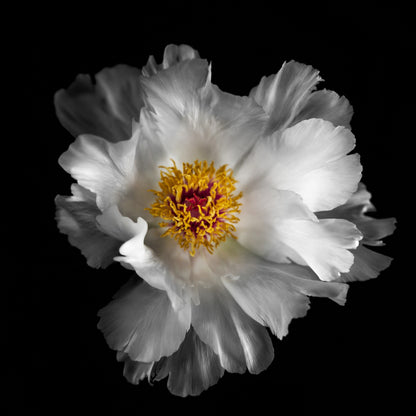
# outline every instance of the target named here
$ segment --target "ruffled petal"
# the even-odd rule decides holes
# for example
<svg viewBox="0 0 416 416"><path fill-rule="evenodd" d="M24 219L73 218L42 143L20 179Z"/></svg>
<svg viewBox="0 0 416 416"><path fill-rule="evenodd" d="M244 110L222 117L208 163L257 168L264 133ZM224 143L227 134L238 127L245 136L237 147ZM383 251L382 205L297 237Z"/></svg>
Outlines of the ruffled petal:
<svg viewBox="0 0 416 416"><path fill-rule="evenodd" d="M224 372L220 362L219 358L207 344L203 343L197 335L192 327L187 334L184 341L178 351L170 357L161 360L157 365L157 371L154 376L154 380L160 380L168 376L167 386L171 393L183 397L190 395L195 396L218 382Z"/></svg>
<svg viewBox="0 0 416 416"><path fill-rule="evenodd" d="M293 191L300 195L310 210L314 212L332 209L346 202L357 188L361 175L361 167L357 154L345 156L355 147L355 139L350 131L342 127L335 127L329 122L318 119L312 119L301 122L285 131L281 134L277 134L258 143L242 166L238 174L238 178L242 184L242 189L255 186L260 181L265 181L277 189Z"/></svg>
<svg viewBox="0 0 416 416"><path fill-rule="evenodd" d="M74 184L72 188L73 197L66 197L58 195L55 200L57 208L56 217L59 230L64 234L66 234L70 243L81 250L82 254L86 257L88 266L96 268L104 268L113 262L113 258L117 255L120 242L116 239L102 232L97 228L96 219L101 213L95 202L95 195L91 193L79 186Z"/></svg>
<svg viewBox="0 0 416 416"><path fill-rule="evenodd" d="M236 234L240 244L267 260L275 262L287 262L291 261L311 267L321 280L328 281L338 278L340 273L348 272L355 258L349 250L357 247L362 236L353 223L343 220L328 219L319 221L316 217L305 205L298 195L289 191L278 191L274 189L265 187L250 191L242 200L242 210Z"/></svg>
<svg viewBox="0 0 416 416"><path fill-rule="evenodd" d="M224 285L243 310L252 318L261 324L270 327L271 331L280 338L287 334L289 324L293 318L301 317L305 315L309 307L309 301L308 296L326 297L341 305L345 304L348 286L340 283L320 281L315 274L308 268L292 264L278 264L263 260L241 246L238 242L229 241L224 248L220 247L214 257L215 270L217 274L223 276L222 281Z"/></svg>
<svg viewBox="0 0 416 416"><path fill-rule="evenodd" d="M270 134L277 130L285 129L289 126L305 103L310 93L321 79L318 71L311 67L294 61L284 63L278 74L262 78L258 86L252 89L250 94L265 111L270 116L265 133Z"/></svg>
<svg viewBox="0 0 416 416"><path fill-rule="evenodd" d="M186 288L186 282L181 278L181 274L175 274L176 268L172 270L166 262L151 248L147 246L144 242L148 229L148 223L142 218L138 218L136 223L126 217L122 217L118 222L124 222L116 228L121 229L126 226L130 227L131 234L135 234L132 238L126 241L119 249L121 256L115 257L115 260L127 265L135 270L138 275L144 279L147 283L156 288L167 292L167 294L172 303L174 310L178 310L184 307L187 295ZM121 217L119 210L111 212Z"/></svg>
<svg viewBox="0 0 416 416"><path fill-rule="evenodd" d="M378 219L370 217L366 215L368 212L375 211L375 207L371 202L371 195L367 190L364 184L360 183L357 190L349 199L346 203L330 211L317 213L318 218L342 218L354 222L363 234L363 244L378 246L384 244L380 240L392 234L396 227L396 219L392 218Z"/></svg>
<svg viewBox="0 0 416 416"><path fill-rule="evenodd" d="M124 362L123 374L126 379L131 383L136 385L146 377L150 380L153 368L155 363L153 362L147 363L136 361L130 359L128 354L123 352L118 351L117 354L117 361Z"/></svg>
<svg viewBox="0 0 416 416"><path fill-rule="evenodd" d="M171 355L177 350L184 339L186 333L190 327L191 311L189 303L185 303L182 308L174 311L166 292L153 288L145 282L141 282L131 289L115 299L108 305L99 311L100 320L97 327L102 330L110 348L127 353L132 360L145 362L158 361L161 357Z"/></svg>
<svg viewBox="0 0 416 416"><path fill-rule="evenodd" d="M117 205L121 197L125 191L135 179L135 167L134 167L136 147L139 134L135 134L131 139L116 143L111 143L99 137L87 135L79 136L66 152L63 153L59 159L59 163L63 169L67 171L82 186L96 194L97 198L97 206L101 211L113 205Z"/></svg>
<svg viewBox="0 0 416 416"><path fill-rule="evenodd" d="M294 251L282 240L277 228L281 224L288 220L317 221L316 217L306 206L298 195L290 191L279 191L271 188L263 187L259 187L243 193L241 213L239 215L240 220L236 228L236 235L240 244L248 249L264 258L275 262L286 263L290 261L295 261L302 262Z"/></svg>
<svg viewBox="0 0 416 416"><path fill-rule="evenodd" d="M369 249L362 245L360 245L354 252L354 263L349 272L342 274L336 281L342 282L363 281L375 278L384 270L389 267L393 259L389 257Z"/></svg>
<svg viewBox="0 0 416 416"><path fill-rule="evenodd" d="M393 233L395 229L396 218L376 219L365 214L371 211L375 211L375 207L371 202L371 195L367 190L364 184L360 183L357 190L345 204L330 211L317 213L318 218L329 218L333 217L342 218L355 223L357 227L363 234L363 239L357 249L353 251L355 259L354 263L350 271L341 275L338 281L344 281L349 282L358 280L361 281L371 279L377 277L381 271L389 267L392 260L391 258L368 249L363 245L378 246L384 245L381 239Z"/></svg>
<svg viewBox="0 0 416 416"><path fill-rule="evenodd" d="M117 359L124 362L124 369L123 374L130 383L137 384L147 376L149 382L161 380L168 376L167 386L171 393L178 396L185 397L189 395L196 396L200 394L211 386L217 383L224 373L224 369L222 368L218 357L208 345L202 342L191 327L179 349L172 355L168 357L162 357L160 361L156 362L145 363L131 360L127 353L117 353Z"/></svg>
<svg viewBox="0 0 416 416"><path fill-rule="evenodd" d="M64 127L75 137L81 134L89 134L99 136L113 142L127 139L131 137L131 127L133 119L138 120L141 108L143 104L139 70L125 65L119 65L112 68L107 68L98 73L93 81L89 75L79 75L67 90L59 90L55 95L55 104L57 116Z"/></svg>
<svg viewBox="0 0 416 416"><path fill-rule="evenodd" d="M273 359L274 353L270 338L265 328L256 322L243 311L219 282L208 287L200 287L199 292L199 305L192 304L192 324L201 341L209 345L219 357L221 366L230 372L243 373L247 367L250 372L256 374L267 368Z"/></svg>
<svg viewBox="0 0 416 416"><path fill-rule="evenodd" d="M166 69L179 63L183 61L188 60L199 58L199 52L187 45L175 45L171 44L166 46L164 52L163 60L162 64L157 64L154 57L150 56L146 65L143 67L142 72L143 75L148 77L154 75L161 70Z"/></svg>
<svg viewBox="0 0 416 416"><path fill-rule="evenodd" d="M339 219L329 219L319 221L319 223L310 221L287 221L276 226L276 231L284 243L295 251L314 272L318 275L321 280L328 281L334 280L340 276L340 273L344 273L349 271L354 261L354 255L348 250L357 248L362 235L358 230L354 224L348 221Z"/></svg>
<svg viewBox="0 0 416 416"><path fill-rule="evenodd" d="M182 62L143 81L143 86L146 97L147 108L141 113L141 124L148 143L145 149L152 148L157 156L152 155L154 166L169 165L172 158L180 167L181 163L197 160L215 161L216 165L228 164L232 169L249 150L262 133L266 119L266 114L251 98L239 97L224 93L210 82L210 72L207 62L199 59Z"/></svg>
<svg viewBox="0 0 416 416"><path fill-rule="evenodd" d="M336 126L342 126L350 128L350 124L353 113L353 109L348 100L344 96L340 97L335 91L323 90L313 92L305 101L304 105L293 120L290 125L294 125L303 120L314 118L319 118L330 122Z"/></svg>
<svg viewBox="0 0 416 416"><path fill-rule="evenodd" d="M222 279L223 283L233 297L244 311L252 318L262 325L270 327L271 331L281 339L288 331L288 326L292 318L304 317L309 307L309 301L308 297L294 291L288 286L277 279L266 273L261 273L253 271L251 275L233 277L227 276Z"/></svg>

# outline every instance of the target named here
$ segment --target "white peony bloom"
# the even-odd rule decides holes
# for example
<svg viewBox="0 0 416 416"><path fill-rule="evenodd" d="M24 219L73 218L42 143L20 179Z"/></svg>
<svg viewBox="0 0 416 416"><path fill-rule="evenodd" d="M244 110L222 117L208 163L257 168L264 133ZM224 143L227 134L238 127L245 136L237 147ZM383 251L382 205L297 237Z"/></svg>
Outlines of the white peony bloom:
<svg viewBox="0 0 416 416"><path fill-rule="evenodd" d="M56 200L58 227L83 254L91 267L105 267L114 261L136 272L136 278L120 291L111 303L99 311L99 325L110 347L117 351L117 359L124 362L124 376L135 385L146 377L151 381L168 377L168 389L177 396L197 395L218 381L225 371L258 373L266 369L273 359L273 348L266 326L279 338L286 336L291 319L306 315L310 296L326 297L342 305L346 302L347 282L375 278L392 260L369 249L394 230L394 219L377 220L365 215L371 208L370 195L360 182L361 168L358 155L352 153L356 140L349 127L353 109L345 98L327 90L313 91L321 79L314 68L293 61L284 64L277 74L263 78L246 98L224 93L211 82L210 66L190 46L169 46L165 49L163 64L157 64L152 56L141 72L126 66L117 66L97 73L95 85L88 76L79 76L70 88L57 92L55 104L60 121L77 139L60 158L59 163L75 180L70 197L58 196Z"/></svg>

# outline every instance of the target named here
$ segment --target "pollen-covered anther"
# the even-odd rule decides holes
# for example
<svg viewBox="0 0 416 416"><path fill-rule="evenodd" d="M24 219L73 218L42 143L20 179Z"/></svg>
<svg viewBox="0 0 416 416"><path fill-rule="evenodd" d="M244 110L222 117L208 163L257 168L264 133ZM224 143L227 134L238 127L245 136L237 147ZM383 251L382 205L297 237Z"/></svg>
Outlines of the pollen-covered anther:
<svg viewBox="0 0 416 416"><path fill-rule="evenodd" d="M188 251L193 256L201 246L206 248L209 253L213 253L214 249L228 237L236 238L234 234L235 224L240 220L235 214L239 214L241 204L237 201L242 197L242 193L234 194L236 188L232 170L223 165L219 169L215 169L213 161L209 164L205 161L196 160L192 163L184 163L182 170L178 169L174 161L171 167L162 166L160 175L161 179L159 183L160 190L151 190L157 198L148 210L151 214L164 220L158 224L166 230L161 237L169 236L177 241L182 248Z"/></svg>

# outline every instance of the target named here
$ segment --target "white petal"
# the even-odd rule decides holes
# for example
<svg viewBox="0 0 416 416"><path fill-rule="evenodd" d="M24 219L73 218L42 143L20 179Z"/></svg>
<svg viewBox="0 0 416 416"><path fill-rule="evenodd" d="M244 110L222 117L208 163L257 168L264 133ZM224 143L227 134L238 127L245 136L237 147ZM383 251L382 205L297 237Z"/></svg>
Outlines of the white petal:
<svg viewBox="0 0 416 416"><path fill-rule="evenodd" d="M146 103L157 113L165 114L174 112L182 114L187 109L187 105L195 96L195 92L200 88L204 86L207 80L210 75L207 61L198 59L183 61L171 67L159 72L153 76L148 78L142 78L141 82L144 90Z"/></svg>
<svg viewBox="0 0 416 416"><path fill-rule="evenodd" d="M359 229L363 234L363 244L379 246L383 244L381 239L390 235L394 232L396 222L395 218L378 219L367 216L367 212L375 211L375 207L371 202L371 195L367 190L364 184L360 183L357 190L346 203L330 211L316 213L319 218L343 218L355 223Z"/></svg>
<svg viewBox="0 0 416 416"><path fill-rule="evenodd" d="M349 128L351 119L353 114L353 109L349 102L345 97L341 97L333 91L325 90L321 90L312 93L305 101L304 105L290 125L294 125L300 121L312 118L318 118L323 119L332 123L336 126L343 126Z"/></svg>
<svg viewBox="0 0 416 416"><path fill-rule="evenodd" d="M132 119L138 120L140 109L143 105L141 88L139 81L140 73L138 69L123 65L119 65L112 68L105 68L95 76L95 84L89 75L79 75L67 90L59 90L55 95L55 104L57 115L63 126L75 137L82 134L90 134L102 137L113 142L128 139L131 135Z"/></svg>
<svg viewBox="0 0 416 416"><path fill-rule="evenodd" d="M175 275L175 269L170 268L168 263L165 263L154 250L144 244L144 240L147 233L148 227L147 223L142 218L138 218L135 228L137 234L132 238L124 243L119 250L121 256L115 258L115 260L125 263L134 268L137 274L144 279L147 283L156 288L167 292L167 294L172 303L174 309L177 310L183 307L187 295L185 289L185 282L180 279L181 275Z"/></svg>
<svg viewBox="0 0 416 416"><path fill-rule="evenodd" d="M178 351L173 354L172 356L162 360L156 364L158 372L155 375L155 380L160 380L169 375L167 386L171 393L183 397L190 395L195 396L199 394L217 382L222 377L224 370L221 366L219 358L208 345L202 342L192 328L187 334L184 341Z"/></svg>
<svg viewBox="0 0 416 416"><path fill-rule="evenodd" d="M342 305L346 302L347 285L331 282L324 282L317 280L317 276L307 268L291 264L284 265L268 262L260 259L243 248L236 242L232 242L224 249L219 249L220 260L216 259L217 271L222 276L222 280L225 286L243 310L256 321L265 326L269 326L274 334L281 338L287 334L290 321L294 318L304 316L308 310L309 304L308 296L327 297ZM226 275L227 271L233 275Z"/></svg>
<svg viewBox="0 0 416 416"><path fill-rule="evenodd" d="M308 207L314 212L332 209L346 202L355 191L361 176L361 166L357 155L345 156L355 147L355 139L350 131L342 127L335 128L330 122L317 119L312 119L301 122L279 134L259 142L245 162L239 172L239 178L243 187L255 185L259 180L267 180L270 185L277 189L293 191L300 195Z"/></svg>
<svg viewBox="0 0 416 416"><path fill-rule="evenodd" d="M171 164L170 159L174 159L178 165L198 159L202 160L213 161L218 165L227 164L233 168L244 154L245 155L262 133L265 124L266 116L261 108L251 98L234 96L223 92L209 82L209 69L205 61L197 60L185 61L145 80L143 84L147 102L152 111L142 111L141 122L148 144L144 149L152 148L156 154L151 156L154 161L154 166Z"/></svg>
<svg viewBox="0 0 416 416"><path fill-rule="evenodd" d="M271 188L263 187L259 187L243 193L241 212L239 216L240 221L237 225L236 233L239 243L250 250L266 259L276 262L285 262L298 260L296 252L291 248L287 246L276 228L281 223L288 220L306 220L317 221L316 216L307 208L298 195L290 191L279 191Z"/></svg>
<svg viewBox="0 0 416 416"><path fill-rule="evenodd" d="M122 216L117 206L114 205L104 210L104 212L96 218L98 228L107 235L109 235L118 240L124 242L133 238L138 235L145 237L147 230L147 223L143 219L139 217L136 222L132 221L129 217Z"/></svg>
<svg viewBox="0 0 416 416"><path fill-rule="evenodd" d="M283 129L289 126L294 118L305 103L310 93L321 79L318 74L319 72L310 66L291 61L288 63L284 63L278 74L267 77L263 77L258 86L253 89L250 93L250 97L254 98L258 104L262 106L266 112L270 117L267 128L266 133L269 134L279 129Z"/></svg>
<svg viewBox="0 0 416 416"><path fill-rule="evenodd" d="M162 64L158 65L155 60L153 56L150 56L147 64L143 67L142 71L143 75L148 76L154 75L161 70L166 69L169 67L173 66L182 61L187 60L199 58L199 54L196 50L191 47L187 45L175 45L171 44L171 45L166 46L165 50Z"/></svg>
<svg viewBox="0 0 416 416"><path fill-rule="evenodd" d="M361 245L354 251L354 263L349 272L341 275L337 281L344 282L363 281L377 277L381 272L390 266L392 258L368 249L365 246Z"/></svg>
<svg viewBox="0 0 416 416"><path fill-rule="evenodd" d="M357 249L353 251L355 259L353 266L348 273L342 274L338 280L350 282L356 280L366 280L377 277L381 271L389 267L392 260L391 258L368 249L362 245L380 246L384 244L380 239L394 233L396 220L393 218L377 219L367 216L366 213L370 211L375 211L375 207L371 202L371 195L367 190L364 184L360 183L358 189L345 204L330 211L317 213L318 218L327 218L336 217L345 219L355 223L357 227L363 234L363 239Z"/></svg>
<svg viewBox="0 0 416 416"><path fill-rule="evenodd" d="M299 196L289 191L279 191L265 187L252 190L244 197L240 219L236 232L239 243L261 257L270 261L281 263L291 261L311 267L320 279L327 281L336 279L340 273L348 271L353 262L353 256L348 249L356 248L362 236L353 223L343 220L318 220L306 207Z"/></svg>
<svg viewBox="0 0 416 416"><path fill-rule="evenodd" d="M276 228L280 240L298 253L298 254L313 271L318 275L321 280L330 281L339 277L340 273L345 273L349 271L354 261L354 256L348 249L358 248L359 240L363 237L354 224L348 221L339 219L328 219L319 221L319 223L310 221L293 221L291 220L280 223Z"/></svg>
<svg viewBox="0 0 416 416"><path fill-rule="evenodd" d="M130 383L138 385L137 384L146 377L150 379L152 371L154 364L154 362L147 363L136 361L130 359L128 353L117 352L117 360L124 362L123 375Z"/></svg>
<svg viewBox="0 0 416 416"><path fill-rule="evenodd" d="M173 310L171 303L165 292L155 289L143 281L122 296L114 300L108 305L99 311L100 320L97 327L103 331L110 348L127 353L132 360L146 362L157 361L163 356L169 356L177 350L182 342L190 326L191 312L189 302L177 311Z"/></svg>
<svg viewBox="0 0 416 416"><path fill-rule="evenodd" d="M135 152L138 137L135 134L131 139L116 143L111 143L101 138L88 135L82 135L77 138L67 151L62 154L59 160L60 165L81 185L97 195L97 205L102 210L118 203L121 197L130 184L134 181L135 170L134 166Z"/></svg>
<svg viewBox="0 0 416 416"><path fill-rule="evenodd" d="M260 325L247 315L243 311L220 283L206 288L199 288L200 305L192 305L192 324L197 334L202 341L210 346L219 357L221 366L230 372L244 372L246 367L252 373L258 373L267 368L273 359L273 349L270 338L265 328Z"/></svg>
<svg viewBox="0 0 416 416"><path fill-rule="evenodd" d="M288 326L292 318L304 317L309 307L309 301L308 297L294 291L288 286L269 274L265 273L260 273L253 270L251 275L233 279L227 276L222 279L223 283L240 306L248 315L264 326L269 326L272 332L280 338L280 339L288 333Z"/></svg>
<svg viewBox="0 0 416 416"><path fill-rule="evenodd" d="M97 207L95 201L95 197L86 190L74 184L72 190L74 195L71 197L57 196L55 201L57 208L56 218L59 230L63 233L67 235L70 243L81 250L82 254L86 257L88 265L95 268L104 268L113 262L113 258L117 255L120 242L110 236L103 234L97 227L96 218L101 212Z"/></svg>
<svg viewBox="0 0 416 416"><path fill-rule="evenodd" d="M365 217L360 220L356 220L355 222L358 228L363 234L364 238L363 240L363 244L379 246L384 244L381 239L393 234L396 227L396 219L394 218L377 219L369 217Z"/></svg>

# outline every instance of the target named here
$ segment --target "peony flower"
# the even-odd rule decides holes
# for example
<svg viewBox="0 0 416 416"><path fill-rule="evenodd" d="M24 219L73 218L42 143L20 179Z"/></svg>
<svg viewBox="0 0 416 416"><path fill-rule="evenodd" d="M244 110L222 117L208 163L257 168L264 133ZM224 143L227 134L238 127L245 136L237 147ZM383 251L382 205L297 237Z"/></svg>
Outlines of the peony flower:
<svg viewBox="0 0 416 416"><path fill-rule="evenodd" d="M314 68L292 61L284 64L277 74L263 78L246 98L223 92L211 82L211 68L192 47L168 45L160 65L151 56L142 71L124 65L106 69L96 75L95 84L88 76L80 75L70 87L57 93L55 103L59 120L76 138L58 162L75 180L71 196L56 197L58 227L82 253L91 267L104 268L116 261L136 275L99 314L99 327L120 361L124 362L124 376L135 385L145 378L152 382L168 377L167 387L175 396L197 395L218 381L225 371L259 373L269 366L275 355L267 328L280 339L286 336L291 319L305 316L309 306L309 296L325 297L344 305L349 282L374 278L390 264L391 259L371 249L394 231L394 219L375 219L366 215L373 207L369 193L361 182L361 167L358 155L352 153L356 141L350 129L352 109L348 101L331 91L314 89L321 79Z"/></svg>

